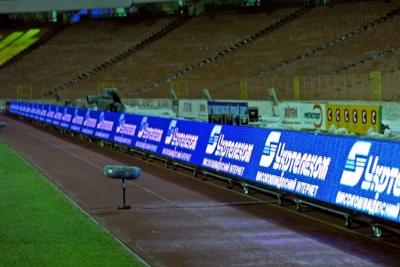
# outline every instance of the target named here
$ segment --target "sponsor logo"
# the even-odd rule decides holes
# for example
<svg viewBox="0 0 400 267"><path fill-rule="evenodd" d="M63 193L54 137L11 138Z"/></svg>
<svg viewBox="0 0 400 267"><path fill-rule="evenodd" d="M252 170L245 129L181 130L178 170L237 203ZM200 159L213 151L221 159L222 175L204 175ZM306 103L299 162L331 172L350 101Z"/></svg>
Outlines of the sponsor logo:
<svg viewBox="0 0 400 267"><path fill-rule="evenodd" d="M350 118L349 117L349 110L346 108L344 111L344 119L346 123L349 122Z"/></svg>
<svg viewBox="0 0 400 267"><path fill-rule="evenodd" d="M121 114L118 120L118 124L116 128L116 133L121 135L125 134L130 136L134 136L136 131L136 125L131 124L127 124L125 121L125 113Z"/></svg>
<svg viewBox="0 0 400 267"><path fill-rule="evenodd" d="M54 117L55 120L61 120L62 114L59 110L59 108L57 105L56 110Z"/></svg>
<svg viewBox="0 0 400 267"><path fill-rule="evenodd" d="M269 168L271 167L275 170L282 171L282 175L286 172L288 172L299 175L305 176L316 179L325 180L330 164L331 158L309 153L294 151L286 149L286 143L280 142L281 132L272 131L267 138L259 165L262 167Z"/></svg>
<svg viewBox="0 0 400 267"><path fill-rule="evenodd" d="M321 128L323 120L322 119L322 109L321 105L317 104L315 104L312 109L314 110L311 112L305 112L304 114L304 118L313 120L313 124L315 128Z"/></svg>
<svg viewBox="0 0 400 267"><path fill-rule="evenodd" d="M357 123L358 121L358 111L355 109L353 109L353 123Z"/></svg>
<svg viewBox="0 0 400 267"><path fill-rule="evenodd" d="M238 161L249 162L253 151L254 145L242 142L233 141L229 140L225 140L224 134L222 134L222 125L215 125L211 133L208 144L206 148L206 154L212 154L215 156L220 157L220 159L225 158L236 160Z"/></svg>
<svg viewBox="0 0 400 267"><path fill-rule="evenodd" d="M353 187L358 183L364 171L367 159L366 158L368 155L371 145L371 143L367 142L356 142L351 149L348 155L343 173L342 174L340 182L341 184Z"/></svg>
<svg viewBox="0 0 400 267"><path fill-rule="evenodd" d="M377 122L377 113L374 109L371 113L371 122L374 126Z"/></svg>
<svg viewBox="0 0 400 267"><path fill-rule="evenodd" d="M166 138L165 139L165 143L166 145L170 145L175 147L179 147L187 149L194 150L196 149L197 143L199 137L197 135L193 135L185 133L179 132L179 130L176 126L177 124L177 120L172 120L169 126L169 127Z"/></svg>
<svg viewBox="0 0 400 267"><path fill-rule="evenodd" d="M157 142L160 142L162 137L163 131L162 129L155 128L149 127L149 125L147 121L148 119L148 117L144 117L141 122L141 124L138 133L138 138L140 138Z"/></svg>
<svg viewBox="0 0 400 267"><path fill-rule="evenodd" d="M362 123L365 124L367 123L367 112L364 108L362 111Z"/></svg>
<svg viewBox="0 0 400 267"><path fill-rule="evenodd" d="M340 122L340 117L341 117L340 113L340 109L338 108L336 108L335 111L335 118L336 122Z"/></svg>
<svg viewBox="0 0 400 267"><path fill-rule="evenodd" d="M72 118L72 115L67 113L68 109L66 108L65 108L63 113L62 118L61 120L66 122L70 122Z"/></svg>
<svg viewBox="0 0 400 267"><path fill-rule="evenodd" d="M369 191L375 192L375 199L378 199L380 194L392 195L396 197L400 197L400 172L399 168L380 164L380 156L370 155L371 142L357 141L352 147L347 158L345 167L341 177L340 183L347 186L354 187L362 180L361 185L361 189Z"/></svg>
<svg viewBox="0 0 400 267"><path fill-rule="evenodd" d="M83 116L79 116L78 111L78 109L75 109L74 112L72 122L73 124L82 125L84 120L84 117Z"/></svg>
<svg viewBox="0 0 400 267"><path fill-rule="evenodd" d="M83 123L83 125L91 128L95 128L96 126L97 120L93 118L90 117L91 110L87 110L85 115L85 119Z"/></svg>
<svg viewBox="0 0 400 267"><path fill-rule="evenodd" d="M55 112L51 110L51 106L48 107L47 117L49 118L53 118L55 113Z"/></svg>
<svg viewBox="0 0 400 267"><path fill-rule="evenodd" d="M165 144L170 145L176 128L177 120L172 120L169 126L167 134L165 140Z"/></svg>
<svg viewBox="0 0 400 267"><path fill-rule="evenodd" d="M270 167L275 157L279 142L281 134L282 133L278 132L272 131L269 135L265 143L263 154L260 161L260 166L266 167L266 168Z"/></svg>
<svg viewBox="0 0 400 267"><path fill-rule="evenodd" d="M47 113L47 109L46 111L45 107L43 107L40 113L40 117L41 116L45 117Z"/></svg>
<svg viewBox="0 0 400 267"><path fill-rule="evenodd" d="M113 127L114 123L115 122L111 121L105 120L105 116L104 112L101 112L99 116L97 127L97 129L99 129L107 131L111 131Z"/></svg>
<svg viewBox="0 0 400 267"><path fill-rule="evenodd" d="M284 110L284 118L298 118L298 112L297 107L285 107Z"/></svg>
<svg viewBox="0 0 400 267"><path fill-rule="evenodd" d="M210 135L208 143L206 149L206 153L209 154L213 154L217 145L217 144L219 137L220 134L222 130L222 126L220 125L215 125Z"/></svg>

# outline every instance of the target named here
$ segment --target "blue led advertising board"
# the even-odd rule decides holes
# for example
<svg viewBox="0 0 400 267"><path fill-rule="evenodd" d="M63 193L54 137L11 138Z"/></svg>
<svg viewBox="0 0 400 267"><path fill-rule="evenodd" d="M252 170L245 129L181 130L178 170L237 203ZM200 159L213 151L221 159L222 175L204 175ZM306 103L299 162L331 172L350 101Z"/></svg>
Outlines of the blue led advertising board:
<svg viewBox="0 0 400 267"><path fill-rule="evenodd" d="M99 138L102 139L109 141L113 141L112 137L113 137L115 130L115 125L117 125L120 113L112 112L101 111L98 116L98 119L94 135Z"/></svg>
<svg viewBox="0 0 400 267"><path fill-rule="evenodd" d="M43 104L41 104L39 117L39 121L45 122L47 113L47 105Z"/></svg>
<svg viewBox="0 0 400 267"><path fill-rule="evenodd" d="M136 134L141 122L142 118L142 116L130 114L122 113L116 113L118 118L116 122L116 125L114 133L112 140L117 143L133 147L134 142Z"/></svg>
<svg viewBox="0 0 400 267"><path fill-rule="evenodd" d="M75 132L81 132L81 130L84 120L85 120L86 110L84 109L75 108L73 111L71 123L69 129Z"/></svg>
<svg viewBox="0 0 400 267"><path fill-rule="evenodd" d="M47 108L47 112L45 122L49 124L53 124L53 119L55 114L56 108L56 106L52 105L48 105Z"/></svg>
<svg viewBox="0 0 400 267"><path fill-rule="evenodd" d="M62 116L63 114L64 107L59 106L55 106L55 109L53 119L52 121L53 125L58 126L60 125Z"/></svg>
<svg viewBox="0 0 400 267"><path fill-rule="evenodd" d="M198 166L201 161L201 156L197 151L203 151L206 144L205 142L201 143L202 135L210 131L211 125L207 124L190 121L173 119L167 119L168 124L165 137L163 141L158 150L158 154L177 160L193 164Z"/></svg>
<svg viewBox="0 0 400 267"><path fill-rule="evenodd" d="M37 120L38 120L37 112L37 108L38 104L34 103L31 105L30 116L31 118Z"/></svg>
<svg viewBox="0 0 400 267"><path fill-rule="evenodd" d="M81 130L81 133L89 135L94 135L100 113L99 111L95 110L91 110L87 109L86 111L85 109L85 114Z"/></svg>
<svg viewBox="0 0 400 267"><path fill-rule="evenodd" d="M25 106L23 111L25 116L30 117L31 117L31 103L27 103Z"/></svg>
<svg viewBox="0 0 400 267"><path fill-rule="evenodd" d="M62 111L61 121L60 122L60 126L67 129L70 129L72 118L74 114L74 110L76 109L69 107L64 107Z"/></svg>
<svg viewBox="0 0 400 267"><path fill-rule="evenodd" d="M162 139L164 135L167 131L169 125L170 119L154 117L150 116L143 116L140 123L139 128L137 131L136 138L134 145L136 148L156 153L162 144Z"/></svg>
<svg viewBox="0 0 400 267"><path fill-rule="evenodd" d="M121 113L105 112L72 108L64 108L46 104L32 108L32 104L16 101L11 103L10 112L29 117L39 109L39 119L46 115L46 123L58 123L61 127L143 150L200 167L224 173L264 186L281 190L375 216L392 221L400 222L399 210L400 198L400 143L392 141L370 140L361 138L325 135L250 127L219 125L207 123ZM60 119L54 118L60 113Z"/></svg>

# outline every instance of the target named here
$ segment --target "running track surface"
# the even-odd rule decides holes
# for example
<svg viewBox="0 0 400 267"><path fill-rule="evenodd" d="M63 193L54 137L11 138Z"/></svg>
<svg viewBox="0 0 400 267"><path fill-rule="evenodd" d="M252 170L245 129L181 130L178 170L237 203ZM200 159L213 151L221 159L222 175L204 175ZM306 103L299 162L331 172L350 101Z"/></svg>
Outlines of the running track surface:
<svg viewBox="0 0 400 267"><path fill-rule="evenodd" d="M370 228L357 224L351 229L344 228L342 219L316 210L299 213L289 203L280 208L272 198L259 193L244 195L239 188L232 190L226 189L223 183L215 181L205 182L183 170L176 171L166 168L160 163L153 163L143 160L137 156L132 156L86 144L79 140L56 133L9 117L0 116L8 125L0 133L0 138L40 171L54 184L104 227L110 231L151 266L330 266L356 266L397 265L400 260L400 239L396 234L379 239L374 237ZM121 184L117 181L103 177L103 167L107 164L134 165L142 167L143 173L140 179L128 184L127 193L127 200L132 206L132 210L117 210L116 207L121 204Z"/></svg>

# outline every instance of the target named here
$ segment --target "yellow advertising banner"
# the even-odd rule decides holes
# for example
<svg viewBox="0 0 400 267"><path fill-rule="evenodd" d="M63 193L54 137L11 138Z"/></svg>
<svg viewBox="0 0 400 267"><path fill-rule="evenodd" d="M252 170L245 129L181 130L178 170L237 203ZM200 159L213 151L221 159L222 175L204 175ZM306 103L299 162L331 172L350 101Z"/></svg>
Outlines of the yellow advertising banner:
<svg viewBox="0 0 400 267"><path fill-rule="evenodd" d="M381 105L362 105L330 104L326 104L326 124L328 129L333 125L337 128L344 128L351 132L358 134L365 134L371 127L374 132L380 133L382 132L381 125L382 116L381 115Z"/></svg>

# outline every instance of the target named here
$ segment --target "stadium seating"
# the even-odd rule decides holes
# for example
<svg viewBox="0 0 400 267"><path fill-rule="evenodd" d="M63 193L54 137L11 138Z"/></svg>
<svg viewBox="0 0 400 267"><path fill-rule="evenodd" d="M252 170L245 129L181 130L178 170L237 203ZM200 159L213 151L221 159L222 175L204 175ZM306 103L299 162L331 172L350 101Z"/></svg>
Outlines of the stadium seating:
<svg viewBox="0 0 400 267"><path fill-rule="evenodd" d="M19 61L0 72L0 82L7 85L7 90L5 90L9 97L16 97L16 87L28 85L33 88L33 95L37 97L42 93L58 85L62 82L90 68L98 63L103 62L123 50L139 43L147 37L158 31L167 25L172 19L167 18L135 23L123 21L103 20L105 21L89 21L80 23L66 28L53 38L44 44L38 49L27 55L24 59ZM24 73L24 80L20 78L21 73Z"/></svg>
<svg viewBox="0 0 400 267"><path fill-rule="evenodd" d="M252 98L266 95L266 88L273 87L290 91L288 86L283 88L277 85L290 84L290 81L268 84L267 81L275 80L280 81L280 77L269 78L260 71L287 65L290 61L296 59L300 54L307 58L307 54L312 55L311 50L331 41L341 35L368 23L384 15L400 5L394 2L384 3L376 1L318 7L279 30L268 35L242 50L226 57L205 68L197 70L186 76L189 81L190 91L198 96L202 88L207 87L215 97L239 98L239 79L253 77L248 94ZM291 96L279 90L278 95L284 99ZM319 70L320 66L316 65L314 70ZM225 92L232 92L229 96ZM255 73L260 75L252 77Z"/></svg>
<svg viewBox="0 0 400 267"><path fill-rule="evenodd" d="M246 37L252 32L256 32L262 29L294 11L294 9L283 9L271 14L238 14L222 15L213 17L205 16L201 16L193 18L157 42L153 43L138 53L94 76L89 79L77 84L73 88L73 92L82 88L93 88L105 81L114 81L116 86L122 91L126 92L149 84L157 86L157 84L160 80L169 76L177 70L188 66L220 51L226 47L239 41ZM157 90L157 96L166 97L167 90L161 92ZM151 96L156 96L153 91ZM203 64L207 65L207 59Z"/></svg>
<svg viewBox="0 0 400 267"><path fill-rule="evenodd" d="M398 32L400 21L400 0L387 1L343 1L312 8L282 8L262 13L241 13L229 11L224 14L206 14L188 19L171 27L173 18L155 19L144 21L106 20L96 21L86 21L67 27L53 38L18 62L0 71L0 81L9 97L15 96L16 88L21 85L20 73L25 73L23 82L32 87L34 96L39 96L50 91L59 91L64 97L72 99L101 91L104 86L116 86L124 97L166 97L170 88L180 81L187 87L188 97L201 97L203 89L207 88L215 98L240 98L240 79L248 81L249 97L253 99L266 98L266 88L274 87L280 99L293 99L293 79L297 76L301 99L370 99L370 71L382 71L382 83L385 87L384 100L399 100L400 96L395 89L400 80L399 70L400 38ZM0 32L4 36L0 41L0 59L1 63L1 45L11 41ZM169 24L170 29L165 31Z"/></svg>

